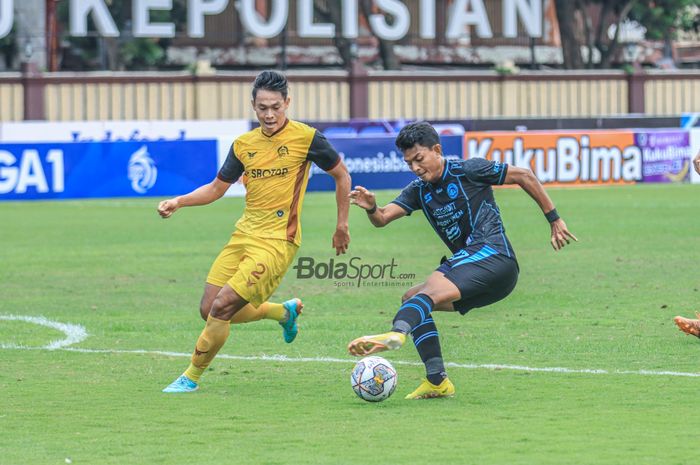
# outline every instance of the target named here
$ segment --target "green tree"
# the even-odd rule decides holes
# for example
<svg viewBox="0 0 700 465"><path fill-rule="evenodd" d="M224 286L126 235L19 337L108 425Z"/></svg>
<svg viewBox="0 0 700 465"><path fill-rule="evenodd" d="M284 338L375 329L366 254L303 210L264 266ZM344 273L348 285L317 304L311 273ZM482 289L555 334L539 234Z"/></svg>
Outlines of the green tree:
<svg viewBox="0 0 700 465"><path fill-rule="evenodd" d="M619 48L619 32L623 23L627 20L635 20L647 29L647 37L651 39L662 39L671 40L679 29L690 30L697 19L693 13L693 6L698 4L696 0L555 0L564 60L564 67L568 69L579 69L585 66L590 67L609 68ZM588 59L585 64L582 58L581 49L584 44L588 50ZM616 26L611 38L608 33L612 25ZM597 51L599 59L596 65L593 58Z"/></svg>
<svg viewBox="0 0 700 465"><path fill-rule="evenodd" d="M0 38L0 53L4 59L5 65L8 69L11 69L17 52L16 35L15 26L14 24L9 34L2 38Z"/></svg>
<svg viewBox="0 0 700 465"><path fill-rule="evenodd" d="M695 23L698 19L698 0L654 0L641 5L637 5L630 11L630 18L636 21L647 29L647 38L654 40L665 40L674 38L679 30L690 30L695 27Z"/></svg>
<svg viewBox="0 0 700 465"><path fill-rule="evenodd" d="M341 9L338 7L337 0L314 0L314 10L321 20L334 23L336 26L336 35L334 38L334 43L338 51L344 67L350 67L353 60L357 59L354 53L352 40L342 37L341 33L342 25ZM401 69L401 64L394 51L394 42L383 39L375 35L370 26L370 32L378 43L379 55L383 68L387 70L396 70ZM366 19L369 23L369 18L373 11L373 4L371 0L359 0L360 12ZM387 16L388 20L392 20L391 16Z"/></svg>
<svg viewBox="0 0 700 465"><path fill-rule="evenodd" d="M117 38L99 37L95 34L87 37L74 37L65 35L63 40L68 46L67 51L70 55L64 56L63 69L92 69L131 70L154 69L165 64L166 55L165 51L170 43L170 39L160 38L137 38L131 37L131 22L132 0L105 0L107 5L121 35ZM173 22L176 26L176 31L183 31L186 26L186 6L187 0L173 0L173 11L154 10L151 14L151 20L155 22ZM58 8L58 19L63 24L68 24L69 6L67 1L61 1ZM91 17L88 22L88 30L95 30Z"/></svg>

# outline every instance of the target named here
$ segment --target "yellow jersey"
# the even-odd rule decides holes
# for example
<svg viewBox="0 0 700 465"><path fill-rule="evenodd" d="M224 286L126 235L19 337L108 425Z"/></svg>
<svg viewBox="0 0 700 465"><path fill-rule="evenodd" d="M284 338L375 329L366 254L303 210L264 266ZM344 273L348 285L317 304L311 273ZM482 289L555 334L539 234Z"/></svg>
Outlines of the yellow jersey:
<svg viewBox="0 0 700 465"><path fill-rule="evenodd" d="M224 163L217 176L221 180L228 183L234 183L240 177L246 189L245 208L243 215L236 224L237 230L255 237L286 240L297 245L301 243L300 215L304 196L308 182L311 162L315 163L321 168L327 171L335 167L341 160L338 154L323 135L315 129L303 123L287 119L283 127L270 136L265 135L259 127L242 135L235 140Z"/></svg>

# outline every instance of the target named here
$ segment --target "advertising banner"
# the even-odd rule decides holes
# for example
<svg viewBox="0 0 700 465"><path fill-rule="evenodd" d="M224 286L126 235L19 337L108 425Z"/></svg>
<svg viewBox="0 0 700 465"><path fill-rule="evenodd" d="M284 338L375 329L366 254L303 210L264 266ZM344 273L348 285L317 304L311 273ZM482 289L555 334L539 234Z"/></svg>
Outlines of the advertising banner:
<svg viewBox="0 0 700 465"><path fill-rule="evenodd" d="M682 113L680 123L681 128L689 129L696 127L700 127L700 113Z"/></svg>
<svg viewBox="0 0 700 465"><path fill-rule="evenodd" d="M377 137L366 137L350 138L346 137L328 138L330 142L343 158L352 178L352 186L361 185L371 190L382 189L400 189L404 187L416 178L404 161L401 152L395 147L395 136L379 136ZM308 191L326 191L335 189L335 183L332 177L316 166L312 165ZM444 155L449 158L463 158L462 136L441 136L441 143Z"/></svg>
<svg viewBox="0 0 700 465"><path fill-rule="evenodd" d="M0 200L55 199L113 197L170 196L185 193L211 181L217 173L217 143L214 139L201 141L56 143L32 144L0 144Z"/></svg>
<svg viewBox="0 0 700 465"><path fill-rule="evenodd" d="M53 122L37 121L0 123L0 142L18 142L22 143L51 142L100 142L123 141L191 140L212 139L222 136L227 136L234 138L249 130L251 123L247 120L200 120L144 121L134 120L132 121L83 121Z"/></svg>
<svg viewBox="0 0 700 465"><path fill-rule="evenodd" d="M396 136L402 128L414 120L383 120L353 119L345 122L339 121L313 121L308 124L322 132L327 137L371 137L391 135ZM470 123L466 121L440 121L442 122L431 121L432 126L435 128L439 135L459 135L464 134L465 130L464 124Z"/></svg>
<svg viewBox="0 0 700 465"><path fill-rule="evenodd" d="M690 132L686 131L670 130L644 131L635 132L635 143L642 150L643 160L643 182L667 183L674 182L687 182L689 178L689 173L692 168L691 163Z"/></svg>
<svg viewBox="0 0 700 465"><path fill-rule="evenodd" d="M233 136L217 137L217 172L223 165L227 157L231 147L235 139ZM242 183L241 178L237 182L233 183L224 195L227 197L240 197L245 196L246 192L245 188Z"/></svg>
<svg viewBox="0 0 700 465"><path fill-rule="evenodd" d="M692 161L696 156L700 155L700 128L690 130L691 157L690 177L690 181L695 184L700 184L700 174L697 173L692 165Z"/></svg>
<svg viewBox="0 0 700 465"><path fill-rule="evenodd" d="M466 157L481 157L521 167L530 167L541 182L547 184L573 185L590 184L627 184L643 180L643 161L642 150L636 144L634 131L628 130L614 131L559 132L541 131L517 132L474 132L465 134L465 145Z"/></svg>

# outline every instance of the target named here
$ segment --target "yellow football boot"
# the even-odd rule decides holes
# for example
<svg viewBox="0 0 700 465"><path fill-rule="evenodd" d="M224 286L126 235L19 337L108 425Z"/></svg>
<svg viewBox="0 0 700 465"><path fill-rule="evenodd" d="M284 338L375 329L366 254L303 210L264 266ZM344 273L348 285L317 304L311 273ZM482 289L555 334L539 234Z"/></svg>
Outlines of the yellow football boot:
<svg viewBox="0 0 700 465"><path fill-rule="evenodd" d="M406 339L406 335L398 332L390 332L376 335L364 336L356 339L349 343L348 347L348 351L351 355L360 356L364 356L387 350L393 350L398 349L402 346Z"/></svg>
<svg viewBox="0 0 700 465"><path fill-rule="evenodd" d="M405 399L424 399L444 397L451 397L455 395L455 389L453 383L446 377L438 386L431 383L426 379L424 379L417 389L406 396Z"/></svg>

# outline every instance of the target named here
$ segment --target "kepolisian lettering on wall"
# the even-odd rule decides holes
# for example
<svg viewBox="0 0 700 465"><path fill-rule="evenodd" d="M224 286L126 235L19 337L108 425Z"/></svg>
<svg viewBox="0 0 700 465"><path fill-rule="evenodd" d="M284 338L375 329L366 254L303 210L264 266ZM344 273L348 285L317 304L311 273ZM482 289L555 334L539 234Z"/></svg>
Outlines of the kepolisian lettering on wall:
<svg viewBox="0 0 700 465"><path fill-rule="evenodd" d="M250 35L262 38L272 38L281 34L289 25L290 17L295 17L296 38L333 38L340 35L346 38L359 37L360 11L358 0L332 0L332 5L341 11L342 23L338 32L334 23L319 22L314 11L314 0L272 0L265 2L253 0L187 0L185 8L187 12L186 35L191 38L205 37L205 17L224 14L230 2L235 4L243 30ZM114 5L108 0L71 0L66 2L69 15L66 31L70 36L83 37L95 35L105 37L176 37L175 7L173 0L131 0L130 31L120 31L115 18L119 4ZM516 38L520 27L530 37L543 37L543 0L503 0L496 11L489 11L483 0L453 0L450 5L445 34L448 39L463 37L470 29L480 38L493 38L493 22L499 19L504 37ZM408 34L410 23L418 24L418 36L423 39L435 39L437 23L437 6L435 0L418 0L418 10L412 13L404 2L397 0L374 0L372 13L369 17L370 26L377 36L386 40L400 40ZM0 0L0 39L9 34L14 22L14 0ZM260 9L265 3L270 7L266 15Z"/></svg>

